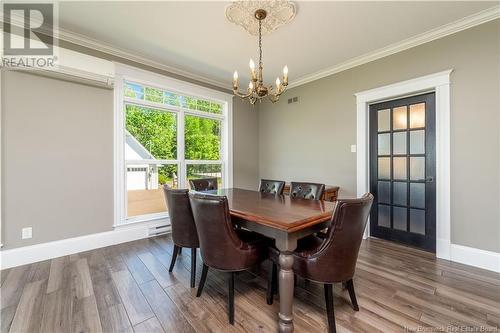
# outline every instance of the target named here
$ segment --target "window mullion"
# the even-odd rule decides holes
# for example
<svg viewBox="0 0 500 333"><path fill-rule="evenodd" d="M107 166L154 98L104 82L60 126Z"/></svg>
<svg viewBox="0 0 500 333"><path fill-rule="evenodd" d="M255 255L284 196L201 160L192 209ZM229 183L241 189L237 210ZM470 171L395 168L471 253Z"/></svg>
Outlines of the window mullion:
<svg viewBox="0 0 500 333"><path fill-rule="evenodd" d="M179 162L179 188L187 188L186 180L187 176L187 172L185 158L185 139L184 135L185 131L185 123L184 110L180 109L179 113L177 115L178 119L177 120L177 159Z"/></svg>

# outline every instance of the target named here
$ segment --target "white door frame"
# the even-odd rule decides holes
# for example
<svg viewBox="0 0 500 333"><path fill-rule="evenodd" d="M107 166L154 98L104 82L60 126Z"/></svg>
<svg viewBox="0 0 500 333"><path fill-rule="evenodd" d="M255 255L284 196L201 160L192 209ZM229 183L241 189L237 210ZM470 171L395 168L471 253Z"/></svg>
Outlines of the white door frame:
<svg viewBox="0 0 500 333"><path fill-rule="evenodd" d="M357 105L357 195L360 196L369 191L369 105L378 102L417 94L425 92L435 92L436 106L435 114L436 118L436 257L450 260L451 237L450 226L450 76L452 69L448 70L401 82L361 92L355 94ZM364 238L368 237L370 228L368 223Z"/></svg>

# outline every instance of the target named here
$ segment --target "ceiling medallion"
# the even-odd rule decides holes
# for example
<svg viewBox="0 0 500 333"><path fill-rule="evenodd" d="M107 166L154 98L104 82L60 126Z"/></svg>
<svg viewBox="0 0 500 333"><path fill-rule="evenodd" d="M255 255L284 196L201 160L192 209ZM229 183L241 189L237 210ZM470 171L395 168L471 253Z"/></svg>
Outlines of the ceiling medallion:
<svg viewBox="0 0 500 333"><path fill-rule="evenodd" d="M259 32L259 24L254 15L257 9L262 9L267 12L267 17L262 23L262 36L272 32L281 26L290 22L296 16L296 7L294 3L286 0L273 0L271 1L236 1L227 6L225 11L226 17L229 21L242 27L252 35L257 36Z"/></svg>
<svg viewBox="0 0 500 333"><path fill-rule="evenodd" d="M257 101L261 102L263 98L267 97L273 103L277 102L280 96L286 89L288 85L288 68L286 65L283 69L283 75L282 80L278 77L275 82L276 87L264 85L263 78L262 45L262 31L266 21L269 16L267 11L263 8L259 8L254 11L252 20L256 22L257 27L259 55L258 69L256 69L253 59L250 59L249 65L251 72L251 78L246 92L240 92L238 85L238 74L235 70L233 77L233 94L249 101L253 106ZM271 3L284 3L291 4L289 1L274 1ZM269 2L257 2L260 4L265 4ZM291 6L295 9L295 5ZM276 25L274 29L278 28ZM252 25L248 25L249 28ZM270 25L272 28L273 24ZM293 12L295 15L295 10Z"/></svg>

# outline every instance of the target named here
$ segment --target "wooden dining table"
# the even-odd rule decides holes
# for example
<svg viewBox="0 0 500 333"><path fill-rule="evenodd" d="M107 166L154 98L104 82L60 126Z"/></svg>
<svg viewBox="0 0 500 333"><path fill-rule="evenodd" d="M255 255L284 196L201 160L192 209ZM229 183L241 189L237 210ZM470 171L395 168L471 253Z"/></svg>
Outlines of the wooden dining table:
<svg viewBox="0 0 500 333"><path fill-rule="evenodd" d="M328 226L335 206L335 202L291 198L287 195L275 195L237 188L230 188L210 191L214 194L227 196L231 216L236 217L238 225L252 231L262 234L275 240L275 245L280 252L279 257L279 296L280 300L279 321L279 332L293 332L293 301L294 293L293 252L296 248L298 239L317 232Z"/></svg>

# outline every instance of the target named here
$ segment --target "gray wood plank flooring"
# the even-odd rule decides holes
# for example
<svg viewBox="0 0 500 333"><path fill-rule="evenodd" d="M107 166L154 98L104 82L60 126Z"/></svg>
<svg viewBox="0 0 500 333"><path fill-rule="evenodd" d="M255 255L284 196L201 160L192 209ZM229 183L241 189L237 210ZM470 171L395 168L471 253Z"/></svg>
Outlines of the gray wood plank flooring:
<svg viewBox="0 0 500 333"><path fill-rule="evenodd" d="M278 297L272 306L267 305L265 299L269 262L265 262L259 267L237 275L235 301L235 326L229 325L227 319L227 275L210 269L203 296L195 298L196 289L190 289L190 251L185 250L179 256L173 272L168 272L173 246L170 236L159 236L81 253L0 271L1 283L1 332L90 332L173 332L178 333L235 332L277 332ZM361 248L354 281L360 308L359 313L352 310L347 292L339 285L335 286L335 310L338 332L407 332L414 329L435 328L451 331L500 331L500 274L434 258L432 254L378 240L365 240ZM298 280L295 295L294 311L296 332L326 332L327 326L322 285ZM201 273L201 258L197 259L197 282Z"/></svg>

